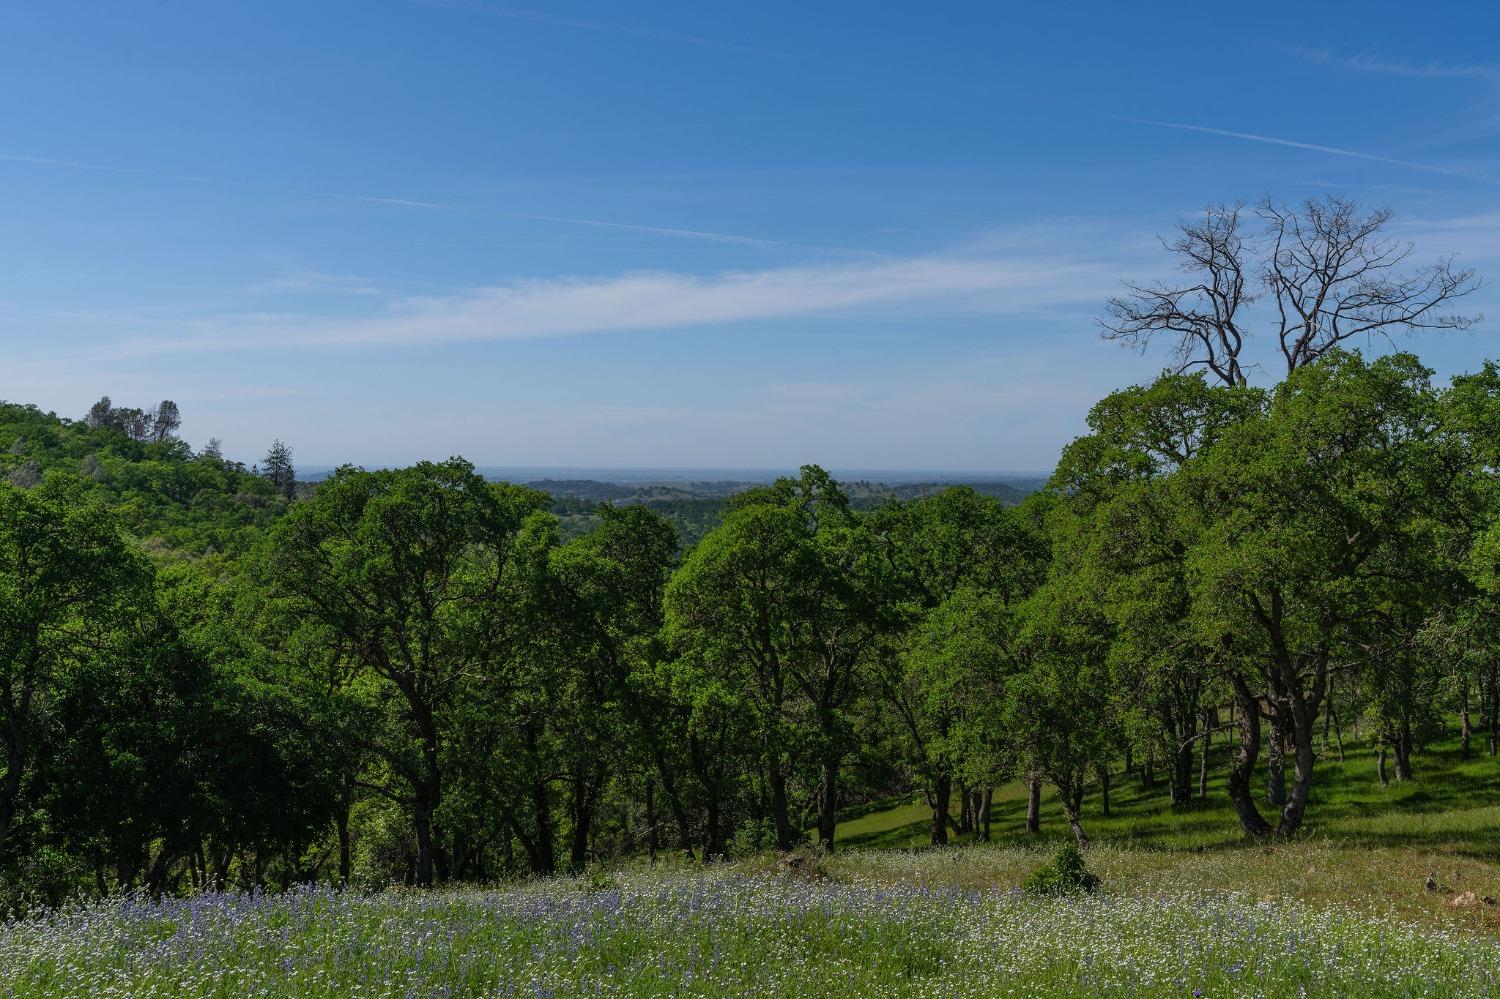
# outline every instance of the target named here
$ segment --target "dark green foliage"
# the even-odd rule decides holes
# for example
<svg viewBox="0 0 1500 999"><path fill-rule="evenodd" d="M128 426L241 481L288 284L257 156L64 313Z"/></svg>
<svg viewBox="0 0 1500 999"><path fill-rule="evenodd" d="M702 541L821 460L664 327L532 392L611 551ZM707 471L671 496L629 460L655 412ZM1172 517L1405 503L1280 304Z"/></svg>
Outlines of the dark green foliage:
<svg viewBox="0 0 1500 999"><path fill-rule="evenodd" d="M346 467L316 485L296 482L289 450L277 442L259 474L176 439L176 409L163 402L150 418L102 401L83 423L0 405L0 868L17 903L130 887L166 892L327 879L378 887L586 870L625 854L676 852L695 859L842 841L847 824L891 797L912 801L930 843L1040 835L1043 787L1080 848L1118 812L1168 799L1171 821L1240 834L1199 797L1228 797L1241 833L1290 836L1350 777L1329 759L1360 739L1387 748L1402 801L1435 760L1426 748L1461 726L1464 759L1500 750L1500 478L1500 378L1492 366L1441 389L1409 354L1371 360L1332 349L1269 392L1173 374L1102 400L1045 491L1015 505L1003 489L840 483L818 466L764 485L546 483L556 494L487 480L461 459L378 472ZM1039 892L1090 890L1096 883L1071 849L1027 883Z"/></svg>
<svg viewBox="0 0 1500 999"><path fill-rule="evenodd" d="M296 481L292 450L277 438L261 462L260 473L282 497L289 500L295 495Z"/></svg>
<svg viewBox="0 0 1500 999"><path fill-rule="evenodd" d="M1087 869L1083 856L1075 844L1066 842L1059 847L1051 862L1036 869L1025 878L1021 887L1027 893L1046 896L1053 896L1080 893L1093 893L1100 885L1100 879Z"/></svg>

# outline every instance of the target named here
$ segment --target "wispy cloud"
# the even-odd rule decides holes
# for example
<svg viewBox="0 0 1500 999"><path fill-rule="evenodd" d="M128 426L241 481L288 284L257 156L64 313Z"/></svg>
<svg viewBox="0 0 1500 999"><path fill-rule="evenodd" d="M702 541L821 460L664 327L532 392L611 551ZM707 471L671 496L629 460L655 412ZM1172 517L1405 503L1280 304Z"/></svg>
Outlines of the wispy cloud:
<svg viewBox="0 0 1500 999"><path fill-rule="evenodd" d="M800 245L783 241L716 232L670 227L643 225L582 218L511 212L495 212L505 217L638 232L646 234L764 247L789 247Z"/></svg>
<svg viewBox="0 0 1500 999"><path fill-rule="evenodd" d="M372 296L385 295L386 291L380 283L356 275L334 274L307 268L289 267L274 277L247 285L243 290L252 293L307 292L325 292L343 295Z"/></svg>
<svg viewBox="0 0 1500 999"><path fill-rule="evenodd" d="M176 324L175 333L134 340L118 339L89 354L95 359L117 359L192 350L248 350L510 340L721 325L921 303L993 314L1024 314L1099 301L1114 287L1121 261L1036 254L1029 251L1003 254L963 254L877 260L837 266L804 266L700 275L672 272L644 272L605 277L514 281L447 295L404 298L360 315L338 317L217 316Z"/></svg>
<svg viewBox="0 0 1500 999"><path fill-rule="evenodd" d="M1207 134L1370 161L1416 170L1490 183L1500 183L1500 177L1482 173L1401 159L1355 150L1251 133L1198 125L1122 116L1105 116L1115 120L1154 127Z"/></svg>
<svg viewBox="0 0 1500 999"><path fill-rule="evenodd" d="M1351 70L1409 77L1432 77L1471 78L1500 83L1500 67L1479 63L1448 63L1437 61L1422 63L1387 59L1365 52L1352 56L1340 56L1325 48L1294 47L1293 51L1310 60Z"/></svg>
<svg viewBox="0 0 1500 999"><path fill-rule="evenodd" d="M1500 65L1481 63L1457 63L1438 61L1416 62L1386 58L1366 52L1352 56L1342 56L1328 50L1297 47L1292 50L1307 60L1348 71L1411 78L1468 80L1478 84L1482 95L1467 106L1447 108L1440 116L1461 124L1436 131L1426 127L1422 146L1487 137L1500 132Z"/></svg>
<svg viewBox="0 0 1500 999"><path fill-rule="evenodd" d="M1081 264L932 257L840 267L805 267L726 273L707 277L657 272L633 274L599 280L573 279L522 282L479 289L465 295L411 300L394 315L291 330L283 334L305 343L338 344L413 343L453 340L492 340L712 325L784 317L894 303L937 299L962 300L965 296L1003 291L1012 293L1018 305L1037 301L1097 297L1100 287L1112 281L1102 270Z"/></svg>

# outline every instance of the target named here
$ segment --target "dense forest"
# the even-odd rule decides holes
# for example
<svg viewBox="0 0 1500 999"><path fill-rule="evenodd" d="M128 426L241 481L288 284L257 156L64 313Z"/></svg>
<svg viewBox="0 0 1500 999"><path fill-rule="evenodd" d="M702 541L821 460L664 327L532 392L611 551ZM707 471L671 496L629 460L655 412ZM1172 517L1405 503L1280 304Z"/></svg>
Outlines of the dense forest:
<svg viewBox="0 0 1500 999"><path fill-rule="evenodd" d="M1286 369L1276 385L1250 385L1241 208L1219 208L1186 225L1175 248L1190 260L1187 286L1146 286L1111 304L1106 331L1132 340L1175 337L1175 368L1099 401L1044 489L1022 499L959 486L904 495L836 481L821 469L725 495L701 537L686 539L654 505L606 495L585 511L533 487L488 481L461 458L384 471L345 467L315 485L299 483L281 442L252 469L181 441L176 406L119 410L107 398L76 422L17 405L0 406L0 843L9 904L131 887L157 892L312 881L427 884L581 868L600 858L673 851L698 860L813 841L834 848L841 811L916 788L932 806L931 842L989 835L992 789L1014 779L1057 797L1081 846L1086 797L1107 810L1111 773L1160 774L1179 806L1205 791L1209 767L1225 767L1235 814L1247 837L1289 836L1303 826L1323 755L1356 723L1381 746L1376 780L1421 781L1423 750L1440 732L1458 730L1466 754L1500 747L1500 366L1438 382L1414 354L1352 351L1350 338L1470 323L1439 308L1472 285L1446 264L1394 278L1401 255L1377 238L1384 219L1331 199L1288 212L1267 204L1254 214L1278 241L1260 265L1283 318L1271 331ZM1210 757L1209 738L1225 732L1233 751Z"/></svg>

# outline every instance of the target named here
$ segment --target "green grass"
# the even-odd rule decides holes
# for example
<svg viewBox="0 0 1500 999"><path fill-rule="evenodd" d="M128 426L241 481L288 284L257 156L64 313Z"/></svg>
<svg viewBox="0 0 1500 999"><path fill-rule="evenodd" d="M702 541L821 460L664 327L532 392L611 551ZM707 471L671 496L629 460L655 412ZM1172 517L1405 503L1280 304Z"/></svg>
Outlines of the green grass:
<svg viewBox="0 0 1500 999"><path fill-rule="evenodd" d="M1438 743L1414 761L1415 780L1382 788L1377 780L1374 750L1366 744L1346 743L1346 761L1329 754L1317 762L1301 839L1330 839L1353 845L1439 849L1500 862L1500 761L1478 749L1468 761L1460 760L1457 741ZM1084 827L1092 839L1160 849L1194 850L1238 847L1244 842L1225 792L1227 745L1222 741L1214 745L1208 798L1174 808L1161 773L1153 789L1143 789L1137 777L1116 772L1112 781L1110 815L1105 816L1096 784L1084 801ZM837 843L853 847L913 848L929 842L930 812L918 794L838 825ZM1031 840L1024 831L1026 789L1014 782L997 789L992 807L992 838L999 843L1023 844ZM1043 794L1042 838L1061 838L1068 832L1054 793L1049 787ZM1256 793L1264 801L1264 786L1257 784Z"/></svg>
<svg viewBox="0 0 1500 999"><path fill-rule="evenodd" d="M1147 895L1175 887L1244 892L1251 896L1318 908L1353 905L1361 911L1451 931L1500 935L1500 906L1452 904L1463 892L1500 899L1500 762L1479 747L1465 762L1455 740L1436 744L1414 761L1415 780L1380 787L1372 747L1346 741L1344 762L1332 753L1318 761L1304 827L1292 841L1248 842L1242 834L1224 790L1226 742L1215 744L1208 797L1173 808L1164 780L1146 790L1135 775L1114 774L1110 814L1105 817L1096 785L1085 800L1083 823L1094 844L1089 857L1116 891ZM997 850L930 850L930 812L920 795L903 798L839 825L835 842L863 876L888 867L897 881L935 877L968 885L1018 884L1037 853L1070 836L1053 790L1044 791L1040 834L1025 833L1026 788L1014 782L997 790L992 807L992 838ZM1438 891L1425 890L1429 875L1437 881ZM1263 783L1254 788L1263 801Z"/></svg>
<svg viewBox="0 0 1500 999"><path fill-rule="evenodd" d="M993 808L996 843L926 848L928 811L918 797L872 807L839 826L840 848L829 856L806 851L791 869L773 854L699 868L677 859L653 866L638 860L589 877L432 892L343 893L313 888L282 895L223 895L181 900L113 899L0 926L0 997L158 997L643 996L1181 997L1500 996L1500 907L1482 900L1500 896L1500 761L1484 756L1460 762L1455 746L1441 745L1419 760L1416 782L1380 788L1369 748L1350 745L1346 762L1320 761L1306 833L1292 841L1246 842L1239 834L1218 774L1207 800L1172 810L1162 786L1148 790L1118 774L1110 817L1101 815L1097 790L1086 804L1085 821L1095 841L1085 859L1103 883L1097 895L1036 899L1017 888L1068 834L1049 792L1039 837L1022 832L1026 792L1017 784L1001 789Z"/></svg>

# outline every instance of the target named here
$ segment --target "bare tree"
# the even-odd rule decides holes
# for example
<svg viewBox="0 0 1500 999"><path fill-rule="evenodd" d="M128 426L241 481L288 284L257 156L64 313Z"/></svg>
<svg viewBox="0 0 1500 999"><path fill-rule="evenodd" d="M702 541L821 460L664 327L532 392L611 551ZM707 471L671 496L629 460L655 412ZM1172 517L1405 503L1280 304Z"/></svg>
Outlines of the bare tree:
<svg viewBox="0 0 1500 999"><path fill-rule="evenodd" d="M1411 253L1412 245L1382 235L1392 216L1388 208L1362 214L1354 201L1329 196L1321 201L1309 199L1298 211L1264 200L1257 211L1266 224L1270 245L1264 265L1264 281L1273 292L1279 311L1278 342L1289 372L1310 362L1344 341L1360 335L1378 335L1390 340L1392 331L1465 330L1481 319L1445 311L1454 301L1480 287L1472 270L1455 270L1451 256L1404 274L1396 273Z"/></svg>
<svg viewBox="0 0 1500 999"><path fill-rule="evenodd" d="M1180 220L1175 240L1162 240L1164 247L1180 258L1180 268L1191 280L1172 284L1137 285L1126 283L1130 296L1112 298L1101 324L1106 339L1117 339L1142 350L1162 332L1177 337L1172 353L1179 373L1202 365L1228 385L1240 385L1247 379L1240 359L1246 337L1239 324L1240 309L1254 299L1246 290L1247 252L1240 232L1243 203L1206 207L1201 220Z"/></svg>
<svg viewBox="0 0 1500 999"><path fill-rule="evenodd" d="M1163 245L1180 259L1180 269L1193 280L1172 284L1128 285L1129 295L1111 299L1100 323L1104 336L1143 350L1162 333L1175 337L1173 356L1177 372L1203 366L1226 385L1244 384L1250 363L1243 355L1247 337L1241 311L1256 299L1246 288L1247 277L1257 281L1276 303L1276 338L1289 374L1349 339L1423 330L1465 330L1482 318L1452 312L1453 303L1481 286L1473 271L1455 268L1451 256L1404 273L1401 268L1412 252L1412 244L1384 235L1393 215L1387 208L1363 213L1354 201L1329 195L1292 208L1264 199L1254 211L1262 229L1248 238L1242 234L1244 204L1209 206L1199 219L1180 221L1176 238Z"/></svg>

